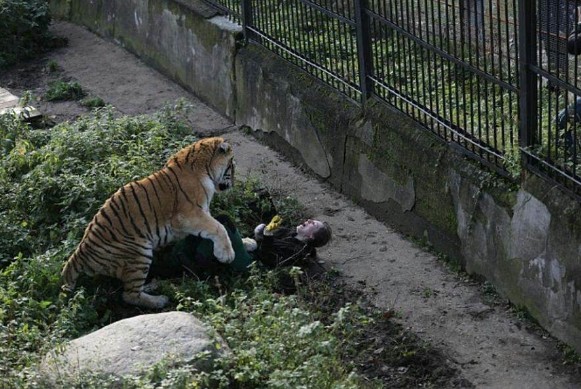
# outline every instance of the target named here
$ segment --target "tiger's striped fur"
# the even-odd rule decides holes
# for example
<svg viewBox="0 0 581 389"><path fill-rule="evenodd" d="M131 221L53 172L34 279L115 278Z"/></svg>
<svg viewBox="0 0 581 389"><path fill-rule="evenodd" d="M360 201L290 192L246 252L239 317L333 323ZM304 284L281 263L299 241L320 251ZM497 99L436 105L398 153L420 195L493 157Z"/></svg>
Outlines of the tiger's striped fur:
<svg viewBox="0 0 581 389"><path fill-rule="evenodd" d="M164 168L143 179L128 183L111 196L99 210L87 227L80 243L63 268L62 274L64 282L63 289L72 290L80 273L108 275L120 279L124 285L123 300L128 303L150 308L162 308L168 301L167 296L153 296L144 292L143 288L153 257L153 250L190 234L210 239L214 242L214 256L222 262L228 263L234 260L234 252L229 238L224 227L210 215L209 205L215 192L228 189L233 185L234 173L233 150L221 137L203 139L181 150L169 159Z"/></svg>

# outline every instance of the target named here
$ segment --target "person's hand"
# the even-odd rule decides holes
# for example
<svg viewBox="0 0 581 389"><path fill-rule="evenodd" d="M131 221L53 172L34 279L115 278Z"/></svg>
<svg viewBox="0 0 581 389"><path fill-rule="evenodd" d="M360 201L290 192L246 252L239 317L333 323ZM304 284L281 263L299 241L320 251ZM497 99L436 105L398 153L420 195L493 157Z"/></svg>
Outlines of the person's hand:
<svg viewBox="0 0 581 389"><path fill-rule="evenodd" d="M242 238L242 242L245 249L249 253L254 251L257 249L258 245L255 239L254 239L247 237L246 238Z"/></svg>
<svg viewBox="0 0 581 389"><path fill-rule="evenodd" d="M255 227L254 232L255 240L261 240L264 233L265 227L266 229L266 224L262 223Z"/></svg>

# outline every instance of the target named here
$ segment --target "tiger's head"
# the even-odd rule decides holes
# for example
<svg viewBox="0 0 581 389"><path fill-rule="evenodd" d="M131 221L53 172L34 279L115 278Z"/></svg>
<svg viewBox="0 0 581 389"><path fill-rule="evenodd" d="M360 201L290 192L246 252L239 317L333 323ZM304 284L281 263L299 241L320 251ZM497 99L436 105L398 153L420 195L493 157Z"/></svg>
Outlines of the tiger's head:
<svg viewBox="0 0 581 389"><path fill-rule="evenodd" d="M232 147L222 137L211 137L202 139L179 151L168 161L167 166L189 167L192 171L204 174L211 180L216 191L223 191L231 188L234 184L234 172L235 168L234 159L234 155Z"/></svg>
<svg viewBox="0 0 581 389"><path fill-rule="evenodd" d="M234 154L231 145L223 140L217 147L217 155L212 159L211 170L215 173L211 177L214 183L215 189L218 191L223 191L232 188L234 184L234 175L235 169Z"/></svg>

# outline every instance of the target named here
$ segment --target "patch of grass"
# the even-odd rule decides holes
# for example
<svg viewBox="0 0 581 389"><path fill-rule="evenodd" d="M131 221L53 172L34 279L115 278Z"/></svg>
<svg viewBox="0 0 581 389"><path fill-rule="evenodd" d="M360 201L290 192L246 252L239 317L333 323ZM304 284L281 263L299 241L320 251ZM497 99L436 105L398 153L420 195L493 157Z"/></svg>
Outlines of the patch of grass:
<svg viewBox="0 0 581 389"><path fill-rule="evenodd" d="M91 109L103 107L105 106L105 102L100 97L92 96L88 96L79 101L81 105Z"/></svg>
<svg viewBox="0 0 581 389"><path fill-rule="evenodd" d="M78 100L85 96L86 94L83 89L79 83L75 81L70 81L68 82L60 80L51 83L47 91L44 96L47 101L57 101L74 100Z"/></svg>
<svg viewBox="0 0 581 389"><path fill-rule="evenodd" d="M512 311L516 318L521 321L533 326L540 328L542 328L539 324L537 320L533 317L527 307L523 305L511 305Z"/></svg>
<svg viewBox="0 0 581 389"><path fill-rule="evenodd" d="M484 281L481 286L481 290L483 295L483 299L486 304L491 305L506 304L507 300L502 298L499 294L496 288L492 283L488 281Z"/></svg>
<svg viewBox="0 0 581 389"><path fill-rule="evenodd" d="M319 315L311 310L311 306L297 295L287 295L275 292L280 275L273 271L265 273L255 268L247 279L230 280L220 280L220 284L214 283L213 287L220 291L217 298L202 300L198 298L200 284L193 290L182 284L175 294L179 298L178 309L194 313L199 317L205 317L233 349L233 357L218 361L218 371L223 373L206 376L203 388L219 382L221 387L279 387L283 388L306 387L318 388L329 387L361 388L368 387L378 387L377 383L367 383L355 373L355 366L341 360L342 348L350 342L346 339L354 321L365 326L365 321L356 309L345 307L322 320ZM294 268L281 271L300 285L300 270Z"/></svg>
<svg viewBox="0 0 581 389"><path fill-rule="evenodd" d="M24 92L23 93L19 100L19 105L20 107L24 107L30 104L34 99L34 97L31 91L29 90L28 90Z"/></svg>
<svg viewBox="0 0 581 389"><path fill-rule="evenodd" d="M563 356L563 364L566 365L581 365L581 355L575 351L572 347L568 345L563 343L559 343L557 347L562 352Z"/></svg>
<svg viewBox="0 0 581 389"><path fill-rule="evenodd" d="M429 287L425 287L422 291L422 296L426 299L427 299L436 295L437 295L437 291Z"/></svg>
<svg viewBox="0 0 581 389"><path fill-rule="evenodd" d="M47 64L47 69L50 73L54 73L60 71L61 69L61 68L56 61L52 60L49 60Z"/></svg>

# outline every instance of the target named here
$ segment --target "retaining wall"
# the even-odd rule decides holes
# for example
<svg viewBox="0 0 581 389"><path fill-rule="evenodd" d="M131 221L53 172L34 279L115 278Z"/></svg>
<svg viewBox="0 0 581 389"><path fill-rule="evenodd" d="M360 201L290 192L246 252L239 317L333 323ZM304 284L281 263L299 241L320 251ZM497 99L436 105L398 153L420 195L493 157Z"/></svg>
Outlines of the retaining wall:
<svg viewBox="0 0 581 389"><path fill-rule="evenodd" d="M460 263L470 273L483 276L515 304L524 306L547 330L581 352L581 214L579 202L543 180L533 175L524 176L520 185L505 180L460 155L406 116L381 103L369 101L363 109L300 70L256 45L241 45L241 29L199 1L168 0L51 0L51 7L56 15L85 26L105 37L116 41L193 92L210 105L240 125L248 126L258 136L285 152L288 156L308 166L317 175L362 205L371 214L404 232L424 241Z"/></svg>

